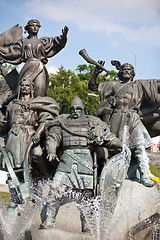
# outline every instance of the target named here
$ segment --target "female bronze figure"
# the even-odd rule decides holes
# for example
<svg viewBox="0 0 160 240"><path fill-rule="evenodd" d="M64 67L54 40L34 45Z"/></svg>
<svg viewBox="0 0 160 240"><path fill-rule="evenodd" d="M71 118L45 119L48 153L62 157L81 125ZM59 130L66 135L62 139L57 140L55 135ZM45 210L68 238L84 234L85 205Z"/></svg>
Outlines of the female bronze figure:
<svg viewBox="0 0 160 240"><path fill-rule="evenodd" d="M48 87L49 81L48 73L45 65L48 61L48 57L49 58L55 55L65 47L67 40L68 27L65 26L62 30L62 35L55 37L43 37L38 40L38 33L41 26L39 21L34 19L30 19L24 29L28 32L28 37L22 37L22 31L21 27L17 25L8 30L4 33L0 35L0 62L2 63L4 62L17 65L23 62L25 63L23 67L20 72L19 78L19 82L24 78L28 78L34 82L34 97L41 96L46 96Z"/></svg>

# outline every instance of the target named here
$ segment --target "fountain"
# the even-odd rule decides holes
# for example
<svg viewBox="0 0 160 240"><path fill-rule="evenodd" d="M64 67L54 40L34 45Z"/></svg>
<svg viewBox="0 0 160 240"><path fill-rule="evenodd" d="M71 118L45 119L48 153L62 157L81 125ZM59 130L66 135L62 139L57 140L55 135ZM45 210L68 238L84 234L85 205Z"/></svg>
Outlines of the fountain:
<svg viewBox="0 0 160 240"><path fill-rule="evenodd" d="M1 220L1 233L4 240L19 239L47 239L45 240L54 239L67 239L65 240L73 239L98 240L105 239L103 240L116 239L114 240L123 239L146 239L147 233L150 237L159 218L160 205L159 200L159 193L155 187L151 188L146 188L141 184L128 180L124 180L117 200L115 209L113 209L113 200L116 200L110 196L107 201L103 201L103 196L98 196L95 198L86 199L82 193L74 192L72 189L65 192L68 203L60 207L56 220L56 229L43 230L39 229L41 209L50 198L47 194L50 188L50 182L43 183L44 191L42 198L35 196L35 203L30 202L20 205L13 211L9 212L4 208L1 212L0 218ZM87 225L89 232L81 233L80 211L82 211L86 219ZM110 212L112 208L114 212Z"/></svg>
<svg viewBox="0 0 160 240"><path fill-rule="evenodd" d="M1 72L3 76L0 81L1 86L0 95L1 104L0 135L1 144L0 149L0 158L1 168L9 172L8 185L11 196L11 201L7 208L3 207L0 211L0 240L39 240L43 239L66 240L134 240L151 239L152 232L160 217L159 191L149 178L149 165L145 147L150 145L150 135L157 134L159 118L148 114L158 112L160 99L158 93L159 83L154 80L143 81L133 83L134 71L133 66L127 63L122 65L119 61L111 61L113 65L119 70L119 77L122 82L108 82L97 84L96 79L99 73L105 70L103 61L97 62L90 58L84 49L80 51L80 55L89 63L97 65L89 81L89 90L99 90L101 102L97 107L97 117L85 115L83 101L77 96L71 101L70 114L59 115L59 106L53 99L46 96L49 81L47 71L44 65L47 63L47 58L53 56L66 46L68 27L63 27L61 36L53 38L46 37L38 39L37 35L40 27L39 21L32 19L27 24L25 28L28 32L28 38L22 38L22 28L16 25L0 35L0 61L16 64L24 61L26 63L19 74L15 69L8 74L1 64ZM146 110L146 103L143 107L143 96L147 104L150 99L150 108ZM110 93L111 87L114 93ZM35 47L38 53L36 56Z"/></svg>

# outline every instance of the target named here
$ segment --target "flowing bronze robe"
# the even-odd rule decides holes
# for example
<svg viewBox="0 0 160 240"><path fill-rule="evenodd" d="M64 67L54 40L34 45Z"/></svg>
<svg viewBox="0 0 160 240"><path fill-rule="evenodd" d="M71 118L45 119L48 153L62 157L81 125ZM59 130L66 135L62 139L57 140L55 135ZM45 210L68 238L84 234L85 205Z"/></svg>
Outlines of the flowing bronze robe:
<svg viewBox="0 0 160 240"><path fill-rule="evenodd" d="M41 123L46 123L49 121L53 120L55 116L59 115L59 108L57 104L52 98L46 97L38 97L36 98L30 99L26 101L18 100L14 100L10 102L7 108L7 117L9 121L10 125L10 129L5 147L11 160L13 168L14 167L21 167L23 162L26 149L33 135L35 134L36 130Z"/></svg>
<svg viewBox="0 0 160 240"><path fill-rule="evenodd" d="M26 78L31 79L34 83L34 97L41 96L46 96L47 94L47 90L49 82L49 78L47 70L45 66L44 66L48 61L47 57L48 58L49 58L57 54L60 50L64 48L67 40L67 37L63 35L54 38L52 37L44 37L39 39L35 39L23 38L21 39L17 42L8 46L4 46L0 47L0 59L1 59L5 62L13 64L20 64L23 62L25 63L23 67L20 72L19 81L21 81L21 79Z"/></svg>

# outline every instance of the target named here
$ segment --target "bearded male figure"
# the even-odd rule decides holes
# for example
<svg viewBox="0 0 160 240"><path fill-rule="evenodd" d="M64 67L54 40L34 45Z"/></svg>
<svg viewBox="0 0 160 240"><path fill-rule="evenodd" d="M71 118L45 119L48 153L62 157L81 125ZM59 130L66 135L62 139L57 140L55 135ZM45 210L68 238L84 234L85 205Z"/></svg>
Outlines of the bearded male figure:
<svg viewBox="0 0 160 240"><path fill-rule="evenodd" d="M10 129L8 133L7 141L5 147L6 152L10 160L11 165L14 170L18 170L17 175L20 181L23 181L23 164L26 150L31 140L34 144L32 151L31 164L37 162L38 171L44 172L45 165L45 161L42 148L39 143L41 138L41 136L44 131L44 126L46 122L53 120L55 116L59 115L59 109L58 105L52 98L46 97L41 97L33 98L33 82L28 79L24 79L19 83L18 94L18 98L10 102L7 108L6 113L6 120L8 121ZM12 205L16 205L17 201L15 194L14 188L14 184L9 175L8 183L11 193L12 201ZM1 122L1 130L3 130L3 126L4 122ZM2 164L5 165L5 159L2 159Z"/></svg>
<svg viewBox="0 0 160 240"><path fill-rule="evenodd" d="M93 152L97 151L99 154L98 147L104 146L110 148L116 149L116 152L120 152L122 149L122 143L114 134L109 131L107 124L96 117L84 114L84 106L80 98L76 96L72 101L70 107L70 115L65 115L59 116L53 121L49 125L50 129L49 129L46 142L46 147L49 157L49 161L53 162L59 159L59 163L53 181L52 185L54 194L62 188L64 189L63 193L60 193L60 197L56 197L56 194L51 197L47 207L47 216L45 221L41 224L40 228L44 229L47 228L51 228L55 226L57 212L59 208L61 198L66 189L70 188L76 190L90 190L92 193L95 187L96 187L94 183L97 177L94 174L94 169L93 156ZM83 223L82 228L83 230Z"/></svg>
<svg viewBox="0 0 160 240"><path fill-rule="evenodd" d="M121 82L115 81L110 81L99 83L97 83L98 74L103 71L100 67L96 67L88 83L88 88L93 91L98 91L100 97L101 103L97 107L97 114L101 119L109 124L111 132L115 133L117 137L123 141L123 139L129 136L128 143L129 147L132 151L133 157L138 163L138 169L140 173L140 179L141 183L148 187L152 187L153 183L149 177L149 159L145 149L152 145L151 138L149 134L140 119L139 113L141 105L143 100L153 103L160 103L160 94L158 94L159 83L155 80L147 80L139 81L141 80L133 81L135 75L134 68L131 64L126 63L121 65L119 61L111 61L112 65L115 65L119 71L118 75ZM125 136L125 126L129 127L128 128L128 132ZM103 66L105 62L101 61L101 65Z"/></svg>

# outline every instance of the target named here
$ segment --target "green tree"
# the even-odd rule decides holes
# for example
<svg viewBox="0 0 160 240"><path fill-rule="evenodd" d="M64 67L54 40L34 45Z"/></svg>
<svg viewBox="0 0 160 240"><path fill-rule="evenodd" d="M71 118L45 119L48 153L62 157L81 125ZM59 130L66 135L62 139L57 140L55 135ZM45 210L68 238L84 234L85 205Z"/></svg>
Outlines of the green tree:
<svg viewBox="0 0 160 240"><path fill-rule="evenodd" d="M96 107L100 102L100 100L98 94L88 90L88 81L92 74L94 70L94 66L93 65L89 65L83 64L84 65L79 65L76 70L78 72L76 73L73 71L69 70L65 70L62 66L59 70L57 74L50 74L50 85L48 91L48 95L54 99L60 106L60 114L65 113L69 113L69 109L70 105L72 99L77 95L80 97L84 104L87 115L88 114L96 115ZM114 71L109 71L105 74L101 73L98 77L98 82L100 82L112 80L118 80L117 73Z"/></svg>
<svg viewBox="0 0 160 240"><path fill-rule="evenodd" d="M51 74L49 75L50 81L50 85L48 91L48 96L52 97L60 106L60 114L65 113L69 113L70 104L72 99L77 95L80 97L84 104L85 108L85 110L87 114L96 115L96 107L100 102L99 96L98 93L88 90L88 81L91 76L93 72L95 67L93 65L89 64L89 65L84 64L82 65L78 65L77 69L76 67L76 72L70 70L65 70L62 65L59 69L59 70L57 74ZM99 74L97 81L98 82L102 82L112 80L118 80L117 72L113 71L108 71L107 73L103 73ZM4 67L7 68L8 72L19 66L7 64L3 64Z"/></svg>

